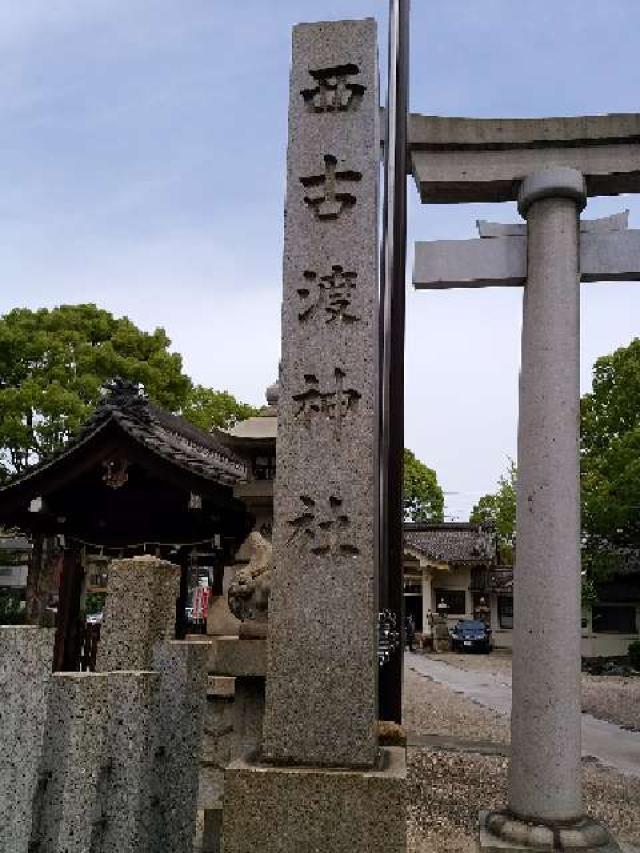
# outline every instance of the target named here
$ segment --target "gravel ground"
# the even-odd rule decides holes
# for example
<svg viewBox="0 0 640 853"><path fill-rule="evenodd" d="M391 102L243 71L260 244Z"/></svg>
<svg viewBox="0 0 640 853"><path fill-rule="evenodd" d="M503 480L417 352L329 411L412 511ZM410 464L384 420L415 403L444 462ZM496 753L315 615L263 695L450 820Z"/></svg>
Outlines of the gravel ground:
<svg viewBox="0 0 640 853"><path fill-rule="evenodd" d="M413 853L476 853L477 818L480 807L499 807L506 802L508 759L505 755L485 755L474 752L467 742L464 752L427 747L409 747L408 752L409 774L409 850ZM420 735L439 735L484 741L490 740L503 745L508 742L509 732L507 719L410 670L410 658L405 673L405 725L408 731ZM640 845L640 780L622 776L591 761L584 761L583 766L585 797L588 811L609 826L620 841L633 846ZM463 656L462 666L469 666L471 661L483 661L478 665L499 673L509 671L499 656ZM453 656L441 656L450 663Z"/></svg>
<svg viewBox="0 0 640 853"><path fill-rule="evenodd" d="M493 710L481 706L431 679L412 670L409 658L405 668L403 724L407 731L422 734L434 734L493 741L499 743L508 743L510 735L509 720Z"/></svg>
<svg viewBox="0 0 640 853"><path fill-rule="evenodd" d="M636 731L640 731L640 677L598 676L582 674L583 711L596 717ZM466 671L485 671L498 676L511 674L511 655L495 652L490 655L468 654L448 654L432 655L433 658Z"/></svg>
<svg viewBox="0 0 640 853"><path fill-rule="evenodd" d="M479 808L500 808L506 801L508 759L504 757L410 748L408 752L410 798L408 836L410 853L476 853L477 824ZM619 841L635 846L640 844L640 780L622 776L599 766L585 764L583 770L586 802L589 813L609 826Z"/></svg>
<svg viewBox="0 0 640 853"><path fill-rule="evenodd" d="M583 710L596 717L636 731L640 731L640 677L602 676L583 675L582 680L583 702Z"/></svg>

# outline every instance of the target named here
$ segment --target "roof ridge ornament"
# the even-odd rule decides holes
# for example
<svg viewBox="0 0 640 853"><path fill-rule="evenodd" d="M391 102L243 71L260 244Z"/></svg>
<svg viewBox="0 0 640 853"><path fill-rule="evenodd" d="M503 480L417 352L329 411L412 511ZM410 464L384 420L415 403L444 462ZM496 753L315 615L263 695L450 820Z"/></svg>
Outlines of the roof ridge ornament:
<svg viewBox="0 0 640 853"><path fill-rule="evenodd" d="M149 400L143 384L118 376L102 384L102 398L99 404L100 409L116 409L140 417L149 416Z"/></svg>

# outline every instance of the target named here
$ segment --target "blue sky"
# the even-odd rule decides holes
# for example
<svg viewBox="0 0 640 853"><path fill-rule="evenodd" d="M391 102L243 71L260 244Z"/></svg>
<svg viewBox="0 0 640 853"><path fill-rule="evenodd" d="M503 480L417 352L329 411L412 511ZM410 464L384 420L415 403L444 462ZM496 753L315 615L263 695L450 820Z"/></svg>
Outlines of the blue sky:
<svg viewBox="0 0 640 853"><path fill-rule="evenodd" d="M91 300L148 328L164 325L193 379L257 403L277 372L287 91L291 26L295 21L376 16L384 55L387 0L179 0L23 0L0 4L0 311ZM411 106L420 113L527 116L636 111L640 108L640 4L635 0L413 0ZM508 291L409 293L407 301L407 445L436 469L448 496L448 514L463 518L478 495L491 488L515 449L521 293ZM592 360L640 334L640 284L583 284L583 389L588 389ZM508 221L518 218L512 205L421 208L411 186L410 239L472 237L477 217ZM631 227L640 227L640 203L633 197L592 201L585 215L596 216L631 208Z"/></svg>

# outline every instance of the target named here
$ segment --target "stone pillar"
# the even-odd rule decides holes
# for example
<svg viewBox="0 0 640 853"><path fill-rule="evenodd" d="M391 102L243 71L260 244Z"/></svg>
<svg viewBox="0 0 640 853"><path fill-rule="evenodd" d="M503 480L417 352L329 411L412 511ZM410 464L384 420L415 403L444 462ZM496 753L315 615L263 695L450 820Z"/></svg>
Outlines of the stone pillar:
<svg viewBox="0 0 640 853"><path fill-rule="evenodd" d="M2 745L0 751L0 849L17 853L28 853L32 821L32 801L37 789L38 769L45 725L47 687L51 676L54 645L54 630L29 626L0 626L0 728Z"/></svg>
<svg viewBox="0 0 640 853"><path fill-rule="evenodd" d="M153 666L154 648L157 642L175 639L176 602L179 592L180 568L169 562L149 556L112 561L109 570L105 614L98 649L96 667L97 671L134 670L150 670Z"/></svg>
<svg viewBox="0 0 640 853"><path fill-rule="evenodd" d="M192 847L196 822L200 761L203 742L203 727L207 689L207 644L174 641L156 645L153 668L159 673L159 689L154 726L155 748L155 801L161 804L153 825L154 831L152 850L161 850L165 853L183 853Z"/></svg>
<svg viewBox="0 0 640 853"><path fill-rule="evenodd" d="M374 19L298 25L294 28L289 110L289 134L283 282L281 387L278 410L278 463L274 499L274 568L269 608L268 659L262 753L235 760L225 774L223 846L226 853L260 850L264 853L308 853L348 849L353 853L401 853L406 849L405 751L377 748L377 586L379 317L378 294L378 196L380 143L376 27Z"/></svg>
<svg viewBox="0 0 640 853"><path fill-rule="evenodd" d="M423 635L429 638L432 634L432 628L429 622L429 617L433 609L432 596L432 570L429 568L422 568L422 602L423 624Z"/></svg>
<svg viewBox="0 0 640 853"><path fill-rule="evenodd" d="M281 388L278 413L278 462L274 498L274 562L277 566L269 606L269 655L263 748L268 761L329 766L373 766L376 754L375 723L377 716L376 600L378 379L378 243L379 117L375 22L371 20L298 25L294 29L289 111L289 136L283 284Z"/></svg>
<svg viewBox="0 0 640 853"><path fill-rule="evenodd" d="M517 545L514 585L512 748L508 812L483 816L482 850L616 849L605 829L583 817L581 786L579 414L579 215L587 200L583 175L570 168L555 168L532 174L523 181L518 206L528 225L528 271L524 297L518 440Z"/></svg>
<svg viewBox="0 0 640 853"><path fill-rule="evenodd" d="M125 850L149 851L153 824L162 810L162 802L154 803L152 796L154 717L159 675L149 672L115 672L111 673L56 673L50 683L46 735L41 765L38 793L34 801L34 826L30 848L41 853L83 853L88 850L99 850L105 853L120 853Z"/></svg>
<svg viewBox="0 0 640 853"><path fill-rule="evenodd" d="M579 381L580 325L579 215L587 200L583 175L567 168L534 174L522 183L518 207L528 224L528 274L524 294L518 442L517 539L514 596L512 750L509 796L510 808L522 817L533 815L544 820L573 820L582 814L581 779L580 615Z"/></svg>

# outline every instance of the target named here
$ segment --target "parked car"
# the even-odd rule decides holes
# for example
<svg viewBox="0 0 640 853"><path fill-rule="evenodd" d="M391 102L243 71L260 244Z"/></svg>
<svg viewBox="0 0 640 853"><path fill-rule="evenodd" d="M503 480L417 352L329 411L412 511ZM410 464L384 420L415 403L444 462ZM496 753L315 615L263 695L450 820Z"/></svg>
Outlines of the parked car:
<svg viewBox="0 0 640 853"><path fill-rule="evenodd" d="M458 621L451 631L451 646L454 651L473 651L475 650L489 653L492 647L491 638L491 629L481 620L462 619Z"/></svg>
<svg viewBox="0 0 640 853"><path fill-rule="evenodd" d="M86 615L86 624L91 625L101 625L103 620L103 613L101 612L91 614Z"/></svg>

